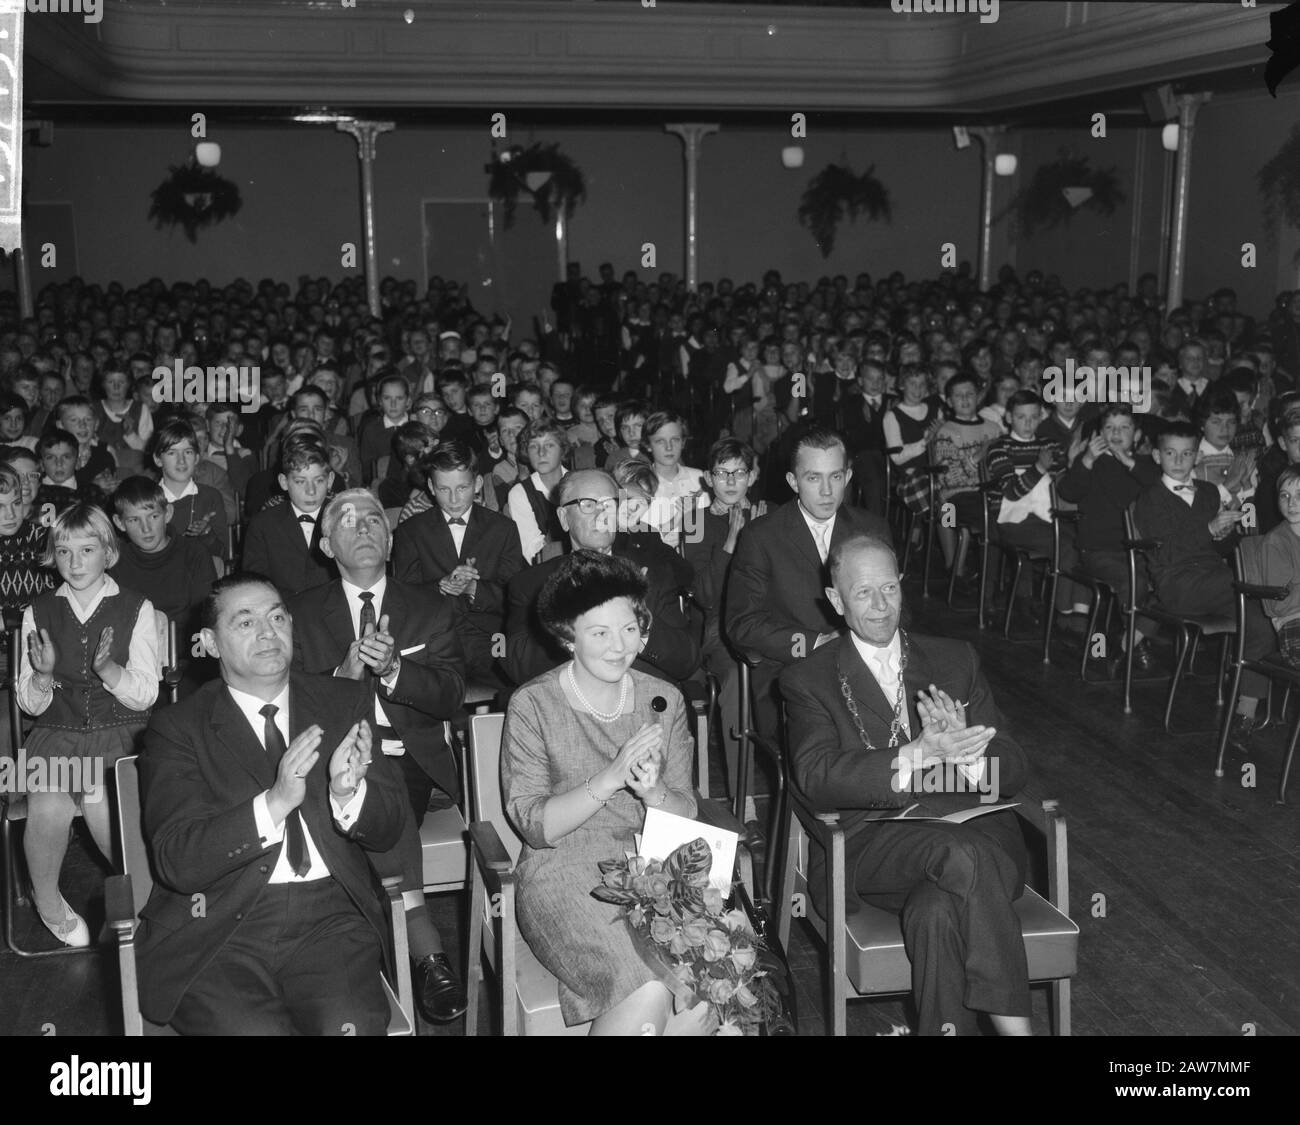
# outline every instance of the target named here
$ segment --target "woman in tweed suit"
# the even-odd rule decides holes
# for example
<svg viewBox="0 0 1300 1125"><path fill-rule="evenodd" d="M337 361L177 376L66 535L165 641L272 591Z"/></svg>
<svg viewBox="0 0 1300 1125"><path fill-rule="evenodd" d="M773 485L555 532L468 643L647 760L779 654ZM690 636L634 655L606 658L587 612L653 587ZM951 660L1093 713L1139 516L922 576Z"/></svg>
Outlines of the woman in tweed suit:
<svg viewBox="0 0 1300 1125"><path fill-rule="evenodd" d="M643 959L618 907L596 901L589 893L600 881L598 862L634 850L632 835L641 828L647 806L692 818L696 810L690 778L691 744L683 699L675 687L631 669L650 629L645 579L631 562L582 550L571 555L547 582L539 599L541 622L574 654L571 662L531 680L513 695L507 712L501 774L507 812L527 844L519 859L517 911L520 929L539 961L558 978L562 1014L568 1026L592 1020L592 1034L689 1034L706 1032L707 1004L673 1015L671 993L661 979L662 969Z"/></svg>

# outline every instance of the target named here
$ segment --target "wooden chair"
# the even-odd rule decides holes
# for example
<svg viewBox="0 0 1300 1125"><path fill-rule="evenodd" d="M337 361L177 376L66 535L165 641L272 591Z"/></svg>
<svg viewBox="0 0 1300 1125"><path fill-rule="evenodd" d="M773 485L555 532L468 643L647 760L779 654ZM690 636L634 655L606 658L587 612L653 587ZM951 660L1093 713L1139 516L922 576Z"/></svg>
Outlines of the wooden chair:
<svg viewBox="0 0 1300 1125"><path fill-rule="evenodd" d="M810 903L807 877L809 844L823 848L826 856L826 896L831 918L822 920L811 907L805 915L826 948L827 1033L838 1036L846 1035L848 999L911 993L911 965L905 951L898 915L866 904L850 916L846 909L847 885L844 830L839 826L839 813L817 810L801 792L787 769L782 808L784 850L778 906L778 942L787 949L795 901ZM1015 904L1024 935L1030 983L1050 983L1053 1031L1057 1035L1071 1034L1071 978L1077 970L1078 925L1069 918L1068 865L1065 819L1055 800L1035 800L1023 795L1014 811L1043 837L1046 845L1047 898L1028 886ZM761 739L754 742L779 763L781 756L775 747Z"/></svg>
<svg viewBox="0 0 1300 1125"><path fill-rule="evenodd" d="M20 856L19 826L26 824L27 810L25 793L0 793L0 849L3 853L4 889L4 933L6 946L19 957L30 958L95 953L99 950L95 944L80 948L61 945L50 949L27 949L18 944L16 918L19 909L30 906L34 915L36 907L25 892L26 868ZM7 653L9 662L7 719L15 762L23 761L23 714L17 700L16 686L20 670L21 642L20 625L7 630ZM78 808L75 817L83 815Z"/></svg>
<svg viewBox="0 0 1300 1125"><path fill-rule="evenodd" d="M952 569L950 573L946 602L951 608L955 595L957 575L963 567L972 544L977 545L980 552L980 574L976 608L978 629L985 628L990 565L996 538L995 502L1000 493L1000 485L988 479L986 462L981 461L979 491L983 501L980 511L980 521L978 526L958 523L958 541Z"/></svg>
<svg viewBox="0 0 1300 1125"><path fill-rule="evenodd" d="M148 900L154 881L142 828L137 759L134 755L116 762L117 805L124 874L111 877L105 885L109 924L117 938L125 1035L175 1035L169 1027L144 1020L138 1005L138 981L134 937L139 913ZM413 994L405 925L405 913L400 890L400 876L383 879L389 910L397 975L396 995L386 978L382 982L390 1007L388 1036L414 1035Z"/></svg>
<svg viewBox="0 0 1300 1125"><path fill-rule="evenodd" d="M500 778L500 761L505 715L479 714L470 717L470 748L469 767L473 817L469 828L472 853L469 952L467 1034L477 1034L479 998L484 956L496 972L500 994L500 1020L502 1035L586 1035L590 1024L566 1027L560 1012L557 981L538 961L518 931L515 916L516 863L524 844L505 815ZM699 818L744 834L744 828L720 814L715 804L698 797ZM741 882L753 893L752 860L743 845L738 851L737 861ZM697 747L697 760L707 757L707 744Z"/></svg>
<svg viewBox="0 0 1300 1125"><path fill-rule="evenodd" d="M1128 604L1123 609L1126 619L1126 641L1124 695L1124 714L1132 713L1131 694L1136 623L1139 615L1170 626L1175 630L1175 667L1169 683L1163 720L1164 731L1169 731L1176 692L1186 668L1190 676L1194 666L1196 652L1202 636L1219 636L1222 640L1218 669L1215 679L1217 697L1215 706L1222 707L1224 700L1223 687L1229 650L1238 625L1233 617L1212 614L1194 615L1171 613L1149 598L1142 606L1137 606L1136 585L1140 555L1144 561L1148 553L1159 548L1161 541L1142 537L1135 518L1135 504L1125 512L1125 547L1128 554L1129 586Z"/></svg>
<svg viewBox="0 0 1300 1125"><path fill-rule="evenodd" d="M936 520L938 516L938 480L946 471L946 466L932 462L933 446L929 446L927 464L920 469L928 477L929 505L925 512L918 512L905 504L896 489L897 468L892 461L892 454L902 452L901 447L888 447L885 451L886 477L886 520L890 520L891 504L897 510L896 533L904 544L899 556L900 569L904 572L908 570L913 551L912 538L914 529L923 524L923 566L921 579L923 599L929 597L930 572L936 534Z"/></svg>
<svg viewBox="0 0 1300 1125"><path fill-rule="evenodd" d="M1236 549L1235 558L1237 606L1236 611L1236 639L1232 659L1232 684L1221 721L1215 769L1215 777L1224 777L1224 760L1230 727L1239 693L1242 671L1251 671L1266 677L1272 687L1280 684L1289 695L1291 689L1300 687L1300 671L1290 665L1276 652L1259 659L1247 659L1244 652L1246 637L1246 602L1252 599L1261 601L1285 598L1288 592L1286 587L1271 586L1264 583L1263 553L1264 541L1261 536L1249 536L1241 540ZM1285 805L1288 780L1297 743L1300 738L1300 708L1290 726L1279 786L1277 803Z"/></svg>

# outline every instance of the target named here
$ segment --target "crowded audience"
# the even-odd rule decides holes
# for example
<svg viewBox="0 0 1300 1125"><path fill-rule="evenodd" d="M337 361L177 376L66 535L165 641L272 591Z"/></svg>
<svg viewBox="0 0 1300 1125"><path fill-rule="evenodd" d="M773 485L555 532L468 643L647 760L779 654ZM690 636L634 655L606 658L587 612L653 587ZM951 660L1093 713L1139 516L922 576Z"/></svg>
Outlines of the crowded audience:
<svg viewBox="0 0 1300 1125"><path fill-rule="evenodd" d="M964 268L924 282L893 275L687 284L603 264L598 281L572 274L528 327L474 308L460 283L381 281L381 316L371 315L361 279L88 286L76 279L40 291L30 318L0 297L0 577L7 624L22 629L21 661L8 682L29 722L28 755L68 751L104 763L142 752L146 826L160 857L159 910L181 911L184 887L235 887L235 870L206 874L188 820L253 799L265 849L307 828L311 853L279 864L271 881L289 888L327 872L401 874L420 1009L442 1023L465 1011L464 989L425 910L415 838L423 813L461 798L448 738L469 689L509 710L502 766L506 807L526 845L520 865L519 922L538 959L560 979L564 1019L605 1032L701 1032L700 1014L682 1015L589 890L595 863L615 852L650 807L693 814L687 711L715 680L720 705L714 752L737 793L738 657L751 663L758 732L776 736L781 702L834 693L808 671L849 659L870 621L850 600L855 573L888 586L893 638L913 555L932 523L945 567L969 597L977 563L958 545L987 518L994 547L1059 561L1061 567L1129 595L1124 514L1160 543L1137 573L1136 601L1187 614L1233 614L1232 551L1243 535L1267 533L1268 582L1294 587L1300 562L1300 293L1253 319L1226 288L1166 313L1151 274L1128 286L1067 291L1057 277L1005 268L986 294ZM323 1027L300 1013L309 986L293 978L288 1010L234 1004L214 966L248 963L248 950L175 932L144 935L144 991L154 1013L187 1033ZM112 855L103 793L88 785L30 801L24 843L37 916L57 942L84 947L91 935L58 886L71 818L79 808L106 857ZM261 793L195 787L192 772L213 750L198 721L242 722L276 754ZM1066 392L1048 371L1067 362L1150 369L1151 410ZM255 367L253 400L172 401L171 363ZM1300 663L1300 608L1294 596L1251 612L1246 655ZM287 708L291 698L319 701L331 784L306 793L287 762L311 768ZM1086 588L1062 576L1049 607L1022 581L1016 611L1075 629L1090 609ZM337 895L318 910L342 917L357 958L374 963L376 918ZM1023 1033L1022 966L981 1003ZM1231 740L1248 746L1265 684L1244 674ZM1137 616L1134 661L1150 668L1157 622ZM376 997L365 997L364 1027L383 1030ZM359 681L331 701L321 675ZM373 822L365 848L338 826ZM160 698L157 681L169 670L180 702ZM205 959L203 972L183 983L175 965ZM927 1006L926 1031L957 999ZM1059 504L1078 507L1078 518L1054 527ZM316 951L324 970L342 972L339 955ZM250 650L245 624L274 640ZM914 722L947 713L937 696Z"/></svg>

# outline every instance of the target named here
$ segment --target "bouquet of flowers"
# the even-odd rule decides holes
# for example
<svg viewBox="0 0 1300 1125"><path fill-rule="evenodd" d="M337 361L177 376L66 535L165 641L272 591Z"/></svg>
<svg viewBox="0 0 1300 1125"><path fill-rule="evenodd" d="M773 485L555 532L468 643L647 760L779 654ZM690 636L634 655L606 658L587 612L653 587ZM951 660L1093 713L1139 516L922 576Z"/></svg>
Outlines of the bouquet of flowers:
<svg viewBox="0 0 1300 1125"><path fill-rule="evenodd" d="M712 856L708 843L703 838L681 845L662 862L632 855L599 862L603 882L590 893L598 900L626 908L626 921L645 948L667 967L670 987L682 998L696 997L710 1004L718 1020L718 1035L757 1035L763 1023L779 1018L782 1012L779 994L762 962L766 947L741 909L726 910L721 892L709 885Z"/></svg>

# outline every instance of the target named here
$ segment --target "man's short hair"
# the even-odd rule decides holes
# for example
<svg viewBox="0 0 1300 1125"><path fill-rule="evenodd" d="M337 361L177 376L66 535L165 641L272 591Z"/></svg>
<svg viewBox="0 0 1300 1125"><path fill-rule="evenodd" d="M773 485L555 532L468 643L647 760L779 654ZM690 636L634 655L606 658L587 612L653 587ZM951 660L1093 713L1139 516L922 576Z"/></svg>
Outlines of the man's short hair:
<svg viewBox="0 0 1300 1125"><path fill-rule="evenodd" d="M62 445L67 445L76 450L79 444L77 438L68 431L56 427L47 430L42 434L37 443L37 454L39 458L48 451Z"/></svg>
<svg viewBox="0 0 1300 1125"><path fill-rule="evenodd" d="M901 572L898 556L893 546L886 540L873 534L855 534L833 546L828 555L828 565L831 584L834 585L843 564L843 558L850 550L875 549L888 553L893 560L896 571Z"/></svg>
<svg viewBox="0 0 1300 1125"><path fill-rule="evenodd" d="M420 462L420 470L426 479L432 479L434 472L451 472L468 471L478 476L476 456L467 443L460 441L449 441L438 445L423 456Z"/></svg>
<svg viewBox="0 0 1300 1125"><path fill-rule="evenodd" d="M281 446L279 461L279 473L285 475L318 465L327 469L331 467L328 450L324 442L317 433L296 433L284 440Z"/></svg>
<svg viewBox="0 0 1300 1125"><path fill-rule="evenodd" d="M436 386L440 391L445 385L453 384L465 387L469 386L469 380L464 371L458 368L449 368L440 373L436 379Z"/></svg>
<svg viewBox="0 0 1300 1125"><path fill-rule="evenodd" d="M554 501L557 507L563 507L569 500L574 498L574 494L578 491L580 479L587 477L593 473L597 474L608 482L612 492L616 495L618 488L617 482L613 476L603 470L583 470L583 471L567 473L556 486L554 492Z"/></svg>
<svg viewBox="0 0 1300 1125"><path fill-rule="evenodd" d="M802 434L795 443L790 453L789 472L796 473L800 450L806 449L827 451L838 448L844 452L846 467L848 463L848 455L846 443L840 434L828 428L814 426Z"/></svg>
<svg viewBox="0 0 1300 1125"><path fill-rule="evenodd" d="M254 571L237 571L214 581L201 605L200 616L201 627L215 630L220 611L220 601L223 594L250 585L259 585L270 589L278 594L280 593L272 580L264 575Z"/></svg>
<svg viewBox="0 0 1300 1125"><path fill-rule="evenodd" d="M1008 399L1005 405L1006 414L1008 418L1016 408L1026 406L1035 406L1041 409L1045 406L1042 398L1036 391L1023 389L1013 393Z"/></svg>
<svg viewBox="0 0 1300 1125"><path fill-rule="evenodd" d="M1199 443L1201 435L1192 423L1179 419L1168 422L1160 434L1156 436L1155 443L1157 448L1163 448L1169 438L1185 438Z"/></svg>
<svg viewBox="0 0 1300 1125"><path fill-rule="evenodd" d="M403 376L393 371L377 379L375 385L377 395L382 396L384 387L390 385L400 386L405 394L409 399L411 391L409 381Z"/></svg>
<svg viewBox="0 0 1300 1125"><path fill-rule="evenodd" d="M756 463L756 455L752 447L747 443L735 438L728 437L716 441L709 450L707 461L707 469L711 471L718 466L729 461L741 460L747 472L752 472Z"/></svg>
<svg viewBox="0 0 1300 1125"><path fill-rule="evenodd" d="M292 412L304 399L309 398L319 399L322 404L328 409L329 405L329 397L322 388L313 384L305 384L289 398L289 407Z"/></svg>
<svg viewBox="0 0 1300 1125"><path fill-rule="evenodd" d="M1098 416L1099 425L1103 424L1110 419L1116 417L1123 417L1135 422L1132 404L1125 402L1112 402L1103 405Z"/></svg>
<svg viewBox="0 0 1300 1125"><path fill-rule="evenodd" d="M114 510L118 516L124 516L127 506L150 507L165 512L169 502L160 484L151 478L141 475L136 475L126 479L119 484L113 494Z"/></svg>
<svg viewBox="0 0 1300 1125"><path fill-rule="evenodd" d="M1287 465L1280 472L1275 485L1275 490L1279 497L1282 487L1288 484L1295 484L1300 483L1300 465Z"/></svg>
<svg viewBox="0 0 1300 1125"><path fill-rule="evenodd" d="M379 500L366 488L350 488L339 493L327 502L320 517L320 529L323 538L329 538L342 516L343 505L351 503L355 506L365 502L383 515L383 508Z"/></svg>

